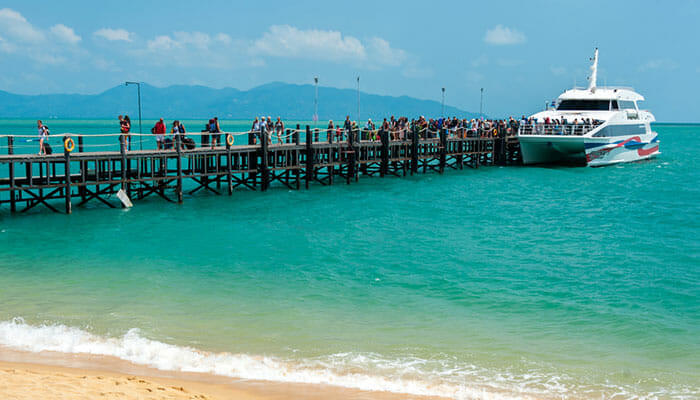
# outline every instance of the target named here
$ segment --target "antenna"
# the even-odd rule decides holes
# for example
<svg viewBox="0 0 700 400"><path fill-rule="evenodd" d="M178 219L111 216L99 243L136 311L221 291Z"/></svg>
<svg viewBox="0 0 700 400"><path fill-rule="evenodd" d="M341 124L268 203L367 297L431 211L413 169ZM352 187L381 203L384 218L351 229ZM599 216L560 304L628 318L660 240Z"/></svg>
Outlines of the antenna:
<svg viewBox="0 0 700 400"><path fill-rule="evenodd" d="M597 78L598 56L598 48L595 48L594 56L592 60L591 58L592 63L591 68L591 74L589 78L589 88L588 88L591 92L595 92L596 87L597 83Z"/></svg>

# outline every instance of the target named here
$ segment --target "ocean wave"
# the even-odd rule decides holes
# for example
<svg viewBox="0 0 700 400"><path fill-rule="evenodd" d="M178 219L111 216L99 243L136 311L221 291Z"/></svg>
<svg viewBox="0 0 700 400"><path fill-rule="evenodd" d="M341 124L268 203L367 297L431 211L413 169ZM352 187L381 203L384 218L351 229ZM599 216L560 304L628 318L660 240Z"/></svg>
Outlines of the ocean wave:
<svg viewBox="0 0 700 400"><path fill-rule="evenodd" d="M427 360L416 358L390 359L374 353L339 353L317 358L288 360L271 356L207 352L190 347L173 345L143 337L138 329L131 329L120 337L103 337L79 328L56 324L34 326L26 323L21 317L0 322L0 345L31 352L49 351L74 354L86 354L116 357L137 364L170 371L206 373L234 378L294 383L323 384L370 391L381 391L417 395L438 396L457 399L516 399L569 397L576 389L568 382L570 378L529 372L519 375L508 373L495 374L472 365L460 365L444 360ZM619 387L608 387L618 394L627 393L629 397L637 397Z"/></svg>

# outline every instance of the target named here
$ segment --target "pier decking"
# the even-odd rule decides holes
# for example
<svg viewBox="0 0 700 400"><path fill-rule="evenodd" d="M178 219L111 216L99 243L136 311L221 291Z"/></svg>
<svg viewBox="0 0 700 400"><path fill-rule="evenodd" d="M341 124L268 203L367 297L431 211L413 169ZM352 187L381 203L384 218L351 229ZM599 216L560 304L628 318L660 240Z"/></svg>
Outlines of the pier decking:
<svg viewBox="0 0 700 400"><path fill-rule="evenodd" d="M7 154L0 157L0 180L0 209L8 205L11 212L25 212L41 205L53 211L71 213L74 205L79 207L91 202L98 202L110 208L120 207L121 203L115 194L122 189L132 201L157 196L167 201L181 203L186 196L202 191L232 194L236 188L266 191L273 184L297 190L315 183L330 185L339 180L349 184L364 176L403 176L429 172L443 173L447 169L478 168L483 165L512 165L520 163L519 145L516 138L499 131L494 134L473 136L451 135L445 130L431 133L414 128L407 132L404 140L391 140L389 132L378 131L379 140L370 140L366 133L351 132L340 142L332 134L326 135L326 130L302 129L298 125L296 130L288 130L281 143L269 144L267 133L247 132L248 144L233 144L233 134L222 132L222 146L183 149L178 145L169 150L125 150L125 146L119 146L119 151L83 151L83 143L90 135L71 137L78 142L72 152L64 149L65 136L53 155L14 154L15 137L7 136Z"/></svg>

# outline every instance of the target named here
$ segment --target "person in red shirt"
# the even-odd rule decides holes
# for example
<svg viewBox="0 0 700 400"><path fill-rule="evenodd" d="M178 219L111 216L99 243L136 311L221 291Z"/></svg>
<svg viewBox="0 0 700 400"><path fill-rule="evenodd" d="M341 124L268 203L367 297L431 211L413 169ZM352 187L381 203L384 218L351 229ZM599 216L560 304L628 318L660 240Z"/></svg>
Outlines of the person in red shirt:
<svg viewBox="0 0 700 400"><path fill-rule="evenodd" d="M157 149L159 150L164 149L164 145L165 135L167 130L163 120L161 117L160 119L155 125L152 130L152 133L156 135Z"/></svg>

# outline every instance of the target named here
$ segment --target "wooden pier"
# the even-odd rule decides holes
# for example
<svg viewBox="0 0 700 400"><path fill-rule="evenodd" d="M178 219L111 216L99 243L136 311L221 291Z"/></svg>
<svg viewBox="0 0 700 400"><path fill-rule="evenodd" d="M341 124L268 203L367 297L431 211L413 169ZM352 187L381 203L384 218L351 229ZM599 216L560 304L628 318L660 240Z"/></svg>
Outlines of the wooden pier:
<svg viewBox="0 0 700 400"><path fill-rule="evenodd" d="M403 176L429 172L442 173L448 169L478 168L482 166L520 164L518 139L503 132L491 132L487 135L454 135L446 131L430 132L413 127L405 133L403 140L391 140L390 132L378 131L378 140L370 140L366 132L351 131L341 141L325 131L298 127L288 131L280 143L270 143L268 132L247 132L247 144L234 144L234 134L223 133L222 146L211 148L206 146L188 150L179 145L179 136L175 136L175 147L169 150L126 150L122 143L119 151L84 152L83 141L91 135L63 137L60 145L54 144L57 153L52 155L14 154L15 137L7 136L7 155L0 155L0 184L0 211L8 205L11 212L25 212L41 205L53 211L71 213L74 206L80 207L91 202L97 202L111 208L123 206L115 195L121 190L133 201L156 195L166 201L182 203L185 196L202 191L232 195L235 189L267 191L273 184L292 189L308 188L312 184L330 185L339 181L349 184L362 177L377 176ZM73 151L68 151L64 145L69 138L78 142Z"/></svg>

